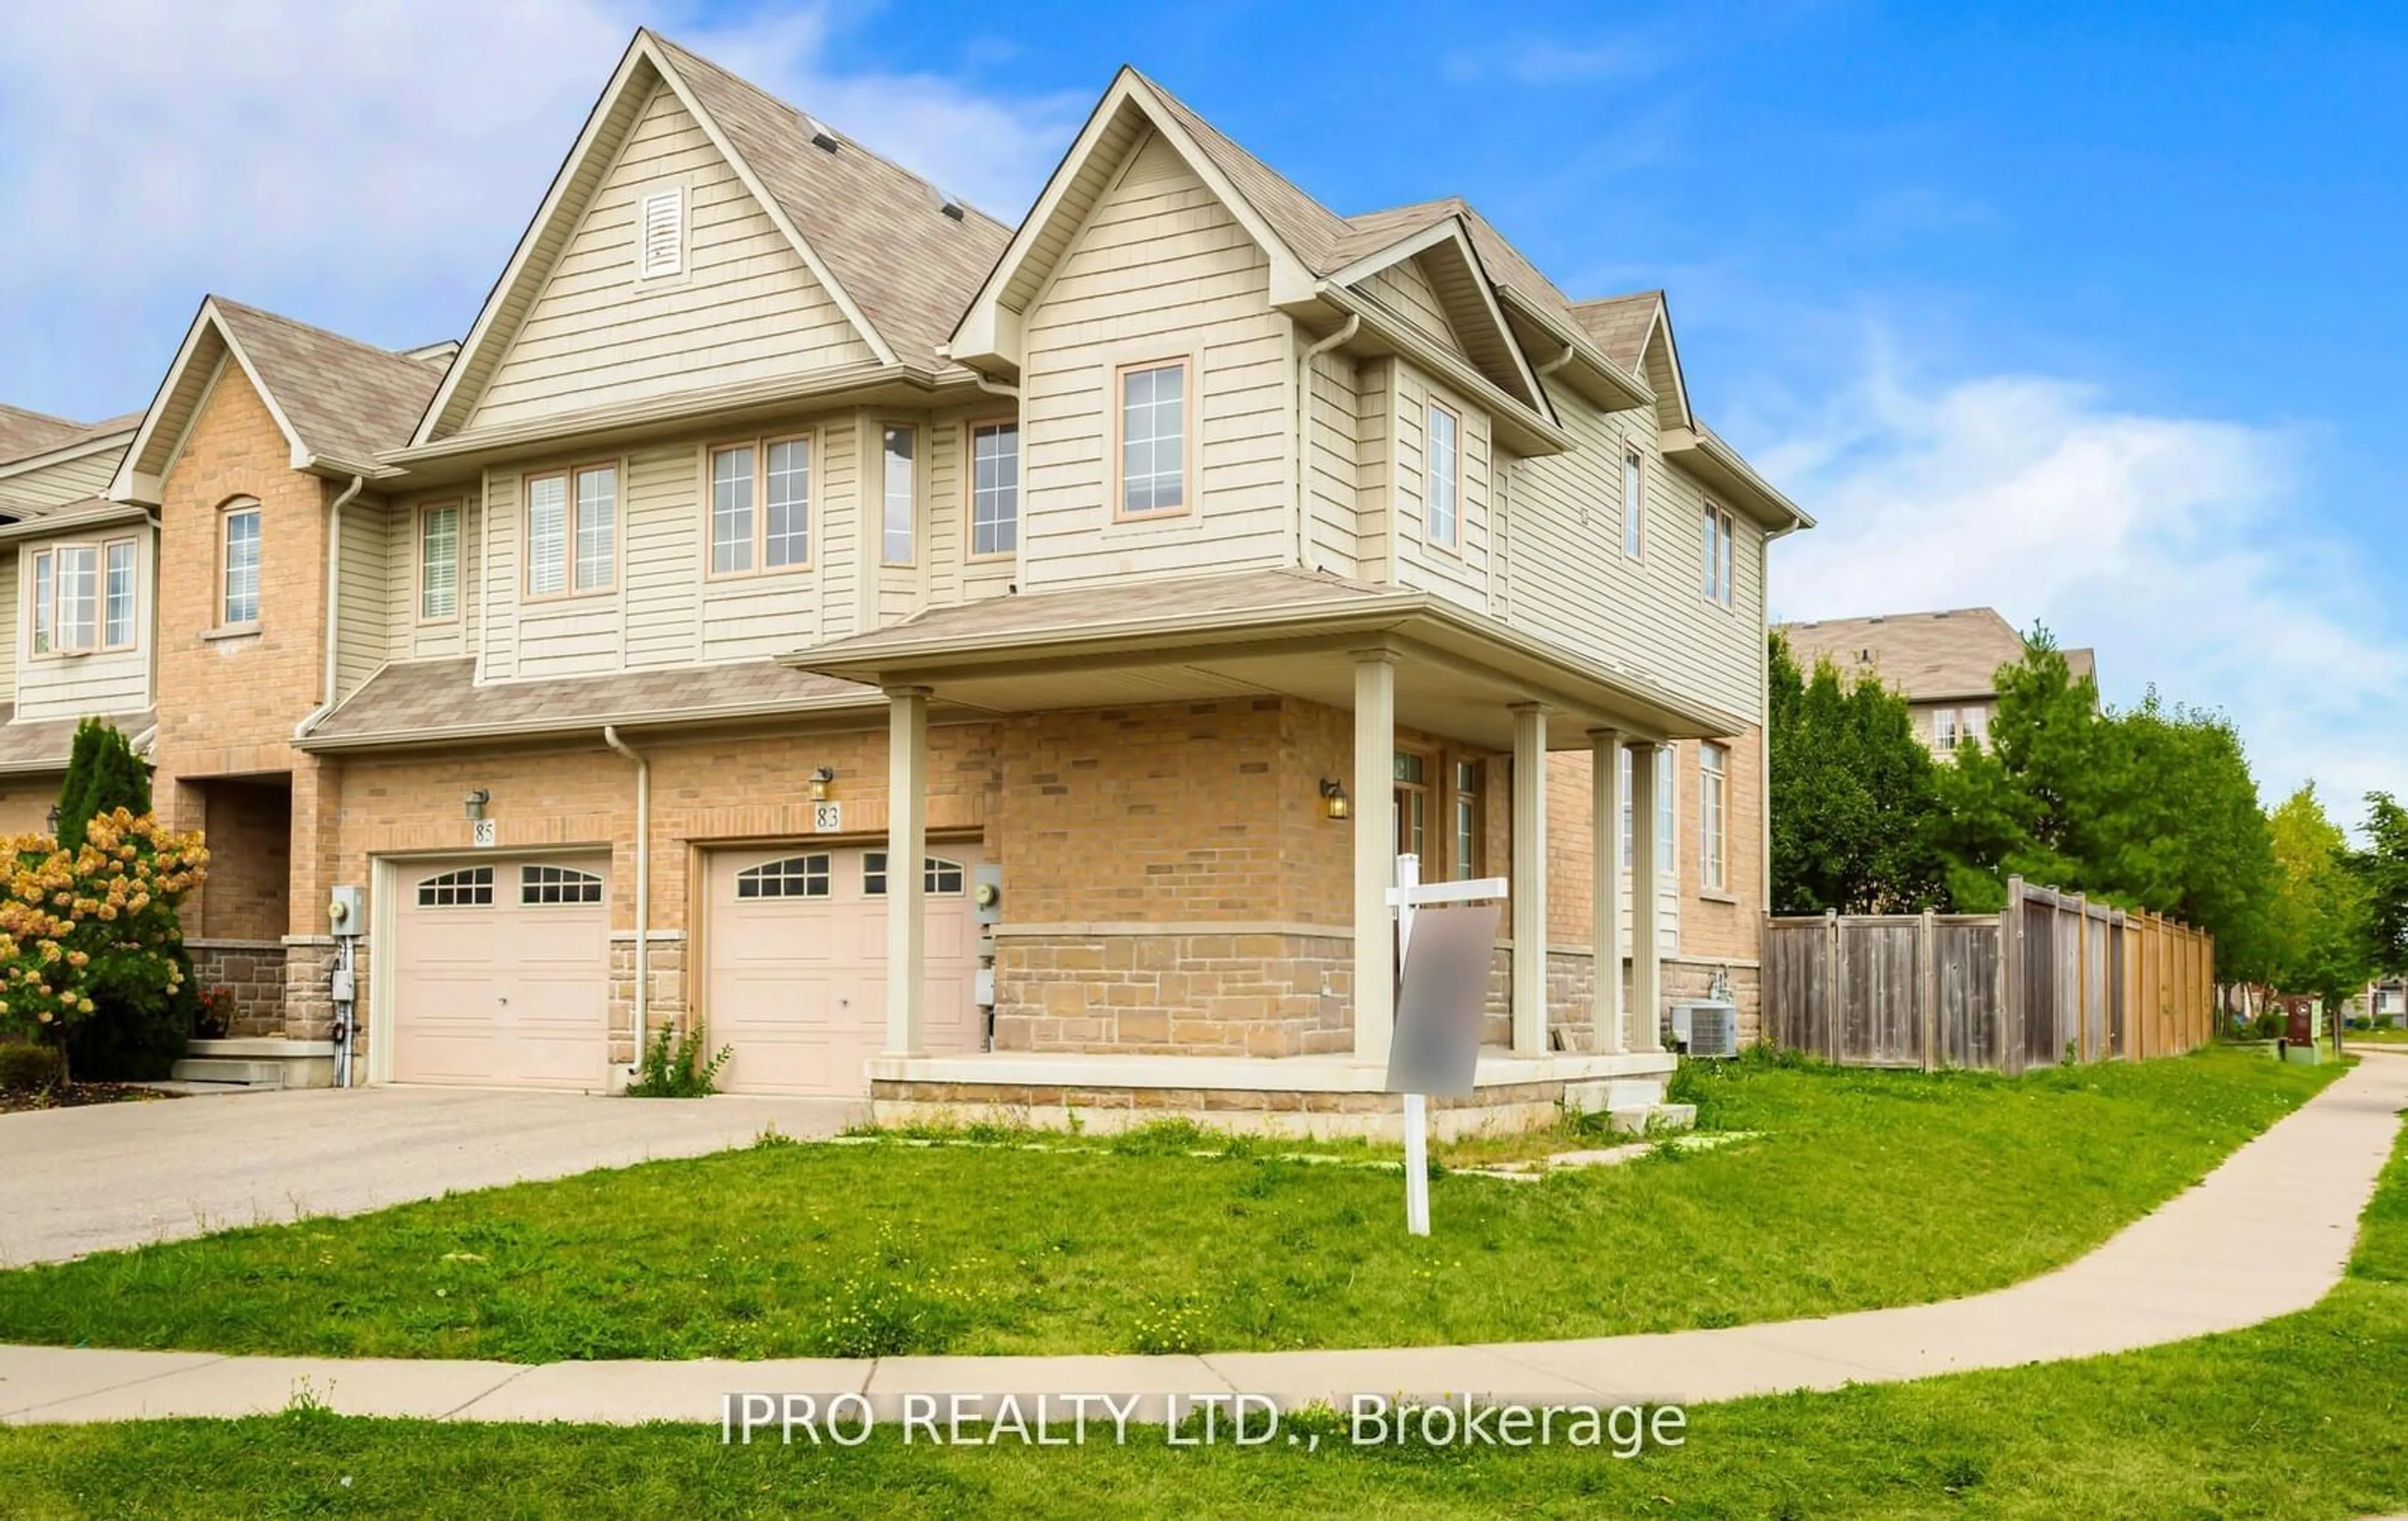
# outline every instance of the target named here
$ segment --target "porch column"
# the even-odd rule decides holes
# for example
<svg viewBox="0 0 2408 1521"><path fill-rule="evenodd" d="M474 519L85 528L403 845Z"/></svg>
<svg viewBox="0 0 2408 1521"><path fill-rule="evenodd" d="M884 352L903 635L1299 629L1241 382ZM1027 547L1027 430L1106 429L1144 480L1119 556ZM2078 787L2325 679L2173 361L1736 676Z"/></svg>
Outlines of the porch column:
<svg viewBox="0 0 2408 1521"><path fill-rule="evenodd" d="M1618 1054L1627 1049L1622 994L1623 937L1620 914L1620 866L1624 842L1620 762L1626 738L1618 729L1590 730L1592 773L1593 993L1592 1024L1597 1051Z"/></svg>
<svg viewBox="0 0 2408 1521"><path fill-rule="evenodd" d="M1632 1049L1647 1053L1663 1050L1660 1028L1659 853L1659 787L1670 783L1656 746L1647 741L1628 745L1632 765L1632 852L1630 934Z"/></svg>
<svg viewBox="0 0 2408 1521"><path fill-rule="evenodd" d="M1546 749L1546 709L1534 703L1513 705L1512 827L1511 916L1512 937L1512 1044L1517 1055L1539 1055L1546 1052L1548 1027Z"/></svg>
<svg viewBox="0 0 2408 1521"><path fill-rule="evenodd" d="M886 1053L893 1055L924 1055L924 860L926 833L925 776L928 687L909 686L887 689L890 707L890 752L888 767Z"/></svg>
<svg viewBox="0 0 2408 1521"><path fill-rule="evenodd" d="M1393 1026L1397 972L1391 911L1385 896L1393 882L1396 838L1394 812L1395 764L1395 653L1383 649L1354 652L1354 947L1353 989L1354 1053L1361 1061L1384 1064L1388 1058Z"/></svg>

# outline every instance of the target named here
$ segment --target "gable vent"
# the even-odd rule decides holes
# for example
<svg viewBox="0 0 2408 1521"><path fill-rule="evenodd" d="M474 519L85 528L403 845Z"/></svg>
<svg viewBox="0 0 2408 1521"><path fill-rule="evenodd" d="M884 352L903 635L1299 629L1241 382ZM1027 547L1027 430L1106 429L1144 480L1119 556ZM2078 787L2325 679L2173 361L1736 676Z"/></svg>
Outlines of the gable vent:
<svg viewBox="0 0 2408 1521"><path fill-rule="evenodd" d="M839 149L839 140L832 129L819 120L805 113L797 113L811 143L825 151L833 153Z"/></svg>
<svg viewBox="0 0 2408 1521"><path fill-rule="evenodd" d="M684 237L684 200L682 189L674 187L646 194L640 201L638 223L638 278L650 279L679 274L682 270Z"/></svg>

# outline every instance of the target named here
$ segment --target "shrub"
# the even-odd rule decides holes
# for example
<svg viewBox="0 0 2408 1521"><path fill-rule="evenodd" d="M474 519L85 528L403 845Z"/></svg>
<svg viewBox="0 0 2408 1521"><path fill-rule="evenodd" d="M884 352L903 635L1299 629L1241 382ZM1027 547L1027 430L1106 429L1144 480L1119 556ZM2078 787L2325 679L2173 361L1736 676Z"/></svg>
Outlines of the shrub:
<svg viewBox="0 0 2408 1521"><path fill-rule="evenodd" d="M58 1086L60 1073L59 1053L50 1046L27 1043L0 1043L0 1093L33 1093Z"/></svg>
<svg viewBox="0 0 2408 1521"><path fill-rule="evenodd" d="M175 916L176 905L205 875L208 854L197 836L164 828L154 818L120 808L89 820L81 844L70 850L43 836L21 836L0 842L13 868L0 896L0 1028L52 1043L69 1064L90 1051L105 1064L152 1058L166 1042L154 1038L190 1007L191 979ZM77 1036L106 1009L93 1038L79 1043Z"/></svg>
<svg viewBox="0 0 2408 1521"><path fill-rule="evenodd" d="M630 1098L698 1098L714 1094L716 1074L732 1054L732 1047L724 1046L705 1057L705 1026L697 1020L681 1031L666 1024L652 1033L641 1055L638 1076L625 1090Z"/></svg>

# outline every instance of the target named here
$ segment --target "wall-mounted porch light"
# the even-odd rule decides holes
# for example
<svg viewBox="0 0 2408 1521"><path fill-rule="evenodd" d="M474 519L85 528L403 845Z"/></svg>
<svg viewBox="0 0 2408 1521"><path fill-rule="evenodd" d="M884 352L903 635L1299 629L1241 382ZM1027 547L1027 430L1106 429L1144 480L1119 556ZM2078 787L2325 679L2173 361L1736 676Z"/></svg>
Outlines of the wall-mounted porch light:
<svg viewBox="0 0 2408 1521"><path fill-rule="evenodd" d="M465 796L464 807L466 819L473 823L483 819L486 806L490 801L490 790L482 788L470 790Z"/></svg>
<svg viewBox="0 0 2408 1521"><path fill-rule="evenodd" d="M1326 817L1337 821L1345 821L1351 816L1351 801L1341 782L1324 778L1318 785L1324 803Z"/></svg>
<svg viewBox="0 0 2408 1521"><path fill-rule="evenodd" d="M831 767L820 766L811 772L810 779L810 797L815 801L827 801L836 774Z"/></svg>
<svg viewBox="0 0 2408 1521"><path fill-rule="evenodd" d="M61 810L56 803L50 807L47 815L47 826L50 833L55 838L60 823Z"/></svg>

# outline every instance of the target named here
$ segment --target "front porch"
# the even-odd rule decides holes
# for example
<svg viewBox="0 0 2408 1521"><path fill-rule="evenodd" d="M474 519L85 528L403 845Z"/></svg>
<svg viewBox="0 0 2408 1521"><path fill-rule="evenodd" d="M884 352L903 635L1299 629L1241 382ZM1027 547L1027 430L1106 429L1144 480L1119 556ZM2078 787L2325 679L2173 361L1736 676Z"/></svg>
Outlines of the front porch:
<svg viewBox="0 0 2408 1521"><path fill-rule="evenodd" d="M927 1040L924 896L912 881L888 898L886 1054L870 1064L873 1102L889 1120L996 1110L1037 1123L1121 1125L1182 1114L1255 1128L1384 1131L1397 1126L1398 1100L1383 1091L1398 980L1389 890L1400 854L1422 854L1424 875L1505 876L1512 886L1477 1095L1434 1110L1441 1132L1545 1122L1562 1107L1646 1112L1673 1065L1657 1034L1664 977L1658 930L1657 788L1669 784L1659 745L1739 727L1622 674L1575 664L1429 595L1276 571L1151 588L1020 596L953 609L792 657L810 669L880 687L890 704L888 856L908 861L925 854L929 710L1006 714L1047 757L988 822L1003 860L1033 861L1051 849L1084 864L1082 882L1031 871L1002 882L983 936L991 1050L933 1055ZM1496 808L1498 849L1440 843L1478 828L1458 787ZM1113 768L1131 755L1153 786L1111 789ZM1225 771L1247 773L1239 803L1215 791ZM1084 724L1086 751L1061 737Z"/></svg>

